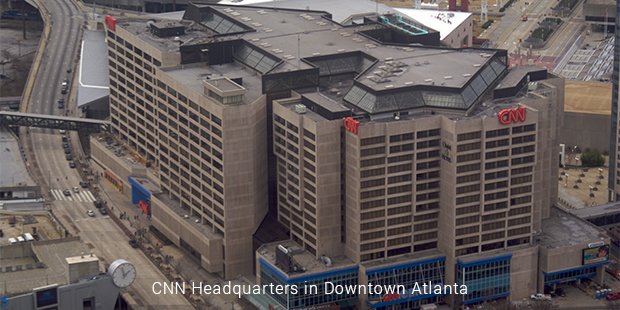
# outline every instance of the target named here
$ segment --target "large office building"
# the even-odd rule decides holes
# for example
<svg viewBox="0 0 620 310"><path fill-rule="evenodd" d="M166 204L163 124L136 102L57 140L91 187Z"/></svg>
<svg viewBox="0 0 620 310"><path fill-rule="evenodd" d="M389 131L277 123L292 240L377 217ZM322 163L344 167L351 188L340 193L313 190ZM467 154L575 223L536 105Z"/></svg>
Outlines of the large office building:
<svg viewBox="0 0 620 310"><path fill-rule="evenodd" d="M466 294L421 293L409 294L354 293L333 295L321 290L315 294L287 293L267 295L270 307L292 309L329 304L378 309L412 309L426 303L473 304L500 298L520 299L561 283L602 276L607 257L590 253L607 249L605 233L552 207L557 199L558 135L563 113L564 81L537 67L508 68L507 51L487 49L453 49L421 46L435 35L396 15L364 18L359 24L345 26L331 20L329 14L320 11L221 5L190 4L181 20L106 19L109 54L112 133L142 160L145 169L124 163L104 148L93 147L93 158L106 167L106 175L123 189L129 185L135 201L148 200L154 228L197 257L208 271L221 273L226 279L255 272L259 284L357 284L404 285L409 291L415 283L452 284L468 286ZM289 232L287 240L263 244L253 254L252 236L260 227L282 225ZM276 214L277 223L264 223L267 212Z"/></svg>

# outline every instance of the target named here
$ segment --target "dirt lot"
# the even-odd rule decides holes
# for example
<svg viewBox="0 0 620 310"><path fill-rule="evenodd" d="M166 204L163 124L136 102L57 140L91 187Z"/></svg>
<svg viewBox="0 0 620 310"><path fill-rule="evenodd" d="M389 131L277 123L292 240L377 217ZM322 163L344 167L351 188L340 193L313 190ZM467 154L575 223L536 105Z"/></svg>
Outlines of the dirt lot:
<svg viewBox="0 0 620 310"><path fill-rule="evenodd" d="M6 215L4 214L0 216L0 229L2 229L4 236L0 240L0 245L8 244L8 238L14 238L24 233L32 233L36 231L38 240L45 240L62 238L56 227L56 225L49 216L45 215ZM15 225L10 224L14 216L15 220Z"/></svg>

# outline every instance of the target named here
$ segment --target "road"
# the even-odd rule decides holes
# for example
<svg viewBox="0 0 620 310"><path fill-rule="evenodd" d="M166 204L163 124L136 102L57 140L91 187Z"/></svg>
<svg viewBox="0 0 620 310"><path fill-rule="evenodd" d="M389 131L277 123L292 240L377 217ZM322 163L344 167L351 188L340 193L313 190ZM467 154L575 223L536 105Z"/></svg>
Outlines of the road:
<svg viewBox="0 0 620 310"><path fill-rule="evenodd" d="M127 292L135 302L138 308L157 305L157 309L194 309L182 295L155 295L150 288L154 281L166 281L165 276L151 263L143 253L129 246L128 239L119 227L107 216L102 216L98 212L94 218L86 215L87 210L94 209L92 201L94 197L87 191L76 193L72 192L70 196L64 196L62 190L79 186L80 176L76 170L69 167L63 148L61 134L56 130L31 128L29 133L22 131L23 146L26 152L33 177L42 184L42 188L47 189L47 199L51 201L51 208L56 217L62 222L69 232L80 236L83 241L93 248L93 252L107 264L118 258L123 258L131 262L136 266L138 277ZM66 111L57 108L56 102L61 96L61 84L64 79L73 79L66 69L71 68L74 73L81 37L81 27L84 22L84 15L71 0L45 0L44 4L50 14L51 30L40 66L34 81L32 94L26 111L32 113L63 115ZM75 102L68 100L67 108L75 111ZM77 141L77 133L72 133L69 141Z"/></svg>
<svg viewBox="0 0 620 310"><path fill-rule="evenodd" d="M525 39L531 30L535 28L538 21L544 20L544 14L548 13L556 1L543 0L539 1L531 1L526 5L524 0L518 0L507 10L501 20L495 22L486 32L481 35L481 38L487 38L492 42L494 47L508 50L512 53L516 48L519 39ZM528 21L522 21L522 15L528 15Z"/></svg>
<svg viewBox="0 0 620 310"><path fill-rule="evenodd" d="M481 37L487 38L492 42L494 47L508 50L511 54L516 52L519 41L527 38L530 32L534 30L539 22L551 14L551 8L558 2L549 0L539 1L530 1L527 6L523 0L519 0L514 3L501 19L493 24ZM568 44L572 43L583 29L584 22L577 19L581 18L582 7L579 3L570 17L563 18L565 21L552 37L545 48L540 50L534 50L534 54L546 56L557 57L564 53ZM524 14L528 17L527 22L521 19ZM521 48L521 53L526 54L525 49Z"/></svg>

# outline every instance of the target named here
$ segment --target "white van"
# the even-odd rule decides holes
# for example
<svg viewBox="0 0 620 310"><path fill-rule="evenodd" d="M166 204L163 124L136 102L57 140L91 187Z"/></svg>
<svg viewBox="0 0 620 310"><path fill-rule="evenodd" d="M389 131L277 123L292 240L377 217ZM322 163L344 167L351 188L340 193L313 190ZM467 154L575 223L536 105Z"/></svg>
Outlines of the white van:
<svg viewBox="0 0 620 310"><path fill-rule="evenodd" d="M34 237L29 233L24 233L24 235L23 236L26 241L34 241Z"/></svg>
<svg viewBox="0 0 620 310"><path fill-rule="evenodd" d="M8 238L9 243L12 244L16 244L18 241L14 238Z"/></svg>
<svg viewBox="0 0 620 310"><path fill-rule="evenodd" d="M21 243L21 242L25 242L25 239L21 236L17 236L17 241Z"/></svg>

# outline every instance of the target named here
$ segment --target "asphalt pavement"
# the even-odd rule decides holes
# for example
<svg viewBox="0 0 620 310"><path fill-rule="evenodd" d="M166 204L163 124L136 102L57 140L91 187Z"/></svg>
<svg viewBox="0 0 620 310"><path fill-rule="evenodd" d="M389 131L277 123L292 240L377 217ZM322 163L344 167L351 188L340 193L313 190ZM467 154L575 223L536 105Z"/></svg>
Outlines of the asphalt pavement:
<svg viewBox="0 0 620 310"><path fill-rule="evenodd" d="M52 211L71 234L77 235L92 248L95 254L108 264L118 258L125 258L137 267L138 278L125 293L136 308L154 306L158 309L194 309L182 295L155 295L150 288L154 281L167 281L165 277L146 257L143 253L129 247L127 235L107 216L103 216L98 213L93 217L87 216L87 210L95 210L91 197L92 193L81 189L76 193L63 197L58 195L62 190L78 187L81 178L76 168L70 168L63 149L62 136L57 130L32 128L22 130L22 143L28 159L27 164L34 179L41 184ZM45 7L42 13L50 30L45 42L46 46L40 61L32 65L39 68L31 71L31 86L32 93L24 108L27 112L52 115L64 115L76 111L74 96L61 94L61 83L66 79L72 86L73 74L77 71L78 55L85 15L72 0L47 0L37 2ZM73 155L78 164L85 161L76 150L77 133L68 134L73 150ZM66 98L65 109L59 109L56 103L59 98Z"/></svg>

